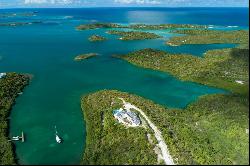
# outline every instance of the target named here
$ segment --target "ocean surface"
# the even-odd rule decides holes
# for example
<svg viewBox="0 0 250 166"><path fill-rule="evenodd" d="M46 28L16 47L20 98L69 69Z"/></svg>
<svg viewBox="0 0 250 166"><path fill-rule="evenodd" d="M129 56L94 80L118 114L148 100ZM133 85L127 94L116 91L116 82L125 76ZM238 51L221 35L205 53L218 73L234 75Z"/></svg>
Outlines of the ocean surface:
<svg viewBox="0 0 250 166"><path fill-rule="evenodd" d="M234 44L190 45L175 47L167 46L163 43L175 35L165 31L154 31L164 36L163 39L136 41L123 41L117 40L117 36L106 34L104 29L84 31L76 31L75 26L82 24L100 22L108 22L125 24L136 23L158 24L163 23L182 23L211 25L215 29L233 30L240 29L248 29L248 8L87 8L83 9L0 9L0 16L0 23L13 22L38 22L30 25L14 27L0 26L0 72L9 72L28 73L33 75L30 84L18 99L10 115L10 136L19 135L23 130L27 138L25 143L15 143L17 156L19 164L79 164L84 152L86 131L80 104L81 96L103 89L115 89L139 95L152 100L167 107L176 108L183 108L197 99L201 95L226 92L222 90L190 82L181 81L168 74L136 67L122 60L112 58L112 54L125 54L129 52L149 47L176 53L188 53L200 56L209 49L234 47ZM101 54L94 58L78 62L73 61L74 57L80 54L91 52ZM108 41L97 43L88 42L88 37L94 34L98 34L108 37ZM23 13L36 11L35 16L21 16L1 17L2 13ZM56 124L59 134L64 140L63 144L56 144L54 125Z"/></svg>

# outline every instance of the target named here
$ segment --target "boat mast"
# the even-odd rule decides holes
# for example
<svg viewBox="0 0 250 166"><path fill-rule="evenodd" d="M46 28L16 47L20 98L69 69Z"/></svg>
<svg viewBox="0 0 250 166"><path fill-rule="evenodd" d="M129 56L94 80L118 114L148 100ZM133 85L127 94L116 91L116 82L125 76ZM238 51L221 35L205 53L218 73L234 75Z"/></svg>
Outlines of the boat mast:
<svg viewBox="0 0 250 166"><path fill-rule="evenodd" d="M57 135L58 134L56 126L55 127L55 134Z"/></svg>

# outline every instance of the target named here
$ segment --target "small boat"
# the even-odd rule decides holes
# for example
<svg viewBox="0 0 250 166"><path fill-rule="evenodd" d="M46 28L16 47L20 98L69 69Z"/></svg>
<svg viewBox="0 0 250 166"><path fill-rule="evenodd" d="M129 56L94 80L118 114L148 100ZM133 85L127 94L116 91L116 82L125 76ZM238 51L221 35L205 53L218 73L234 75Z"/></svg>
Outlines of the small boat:
<svg viewBox="0 0 250 166"><path fill-rule="evenodd" d="M15 137L14 135L12 138L13 141L19 141L21 138L18 136Z"/></svg>
<svg viewBox="0 0 250 166"><path fill-rule="evenodd" d="M61 143L62 142L61 138L57 135L56 136L56 141L57 143Z"/></svg>
<svg viewBox="0 0 250 166"><path fill-rule="evenodd" d="M61 142L62 144L62 140L58 135L58 133L55 125L55 130L56 142L60 144Z"/></svg>
<svg viewBox="0 0 250 166"><path fill-rule="evenodd" d="M11 138L12 139L8 141L20 141L24 142L25 141L24 138L24 133L22 131L21 136L14 136Z"/></svg>

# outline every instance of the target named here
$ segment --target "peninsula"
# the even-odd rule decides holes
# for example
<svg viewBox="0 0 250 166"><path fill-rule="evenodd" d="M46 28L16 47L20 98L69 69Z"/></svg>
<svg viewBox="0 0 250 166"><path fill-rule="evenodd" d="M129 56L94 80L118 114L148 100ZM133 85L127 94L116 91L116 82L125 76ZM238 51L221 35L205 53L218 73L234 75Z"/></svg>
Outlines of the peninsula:
<svg viewBox="0 0 250 166"><path fill-rule="evenodd" d="M116 55L115 57L119 57L135 65L142 67L169 73L180 79L187 81L191 81L211 86L228 90L235 93L246 94L249 84L249 43L248 39L249 33L242 30L229 32L209 30L176 30L180 33L190 34L190 36L182 36L170 38L170 43L179 44L183 39L181 38L192 38L192 40L183 40L191 44L196 43L194 44L210 43L216 40L220 41L223 43L239 43L240 45L235 48L231 48L212 50L206 52L203 57L199 57L191 55L181 54L173 54L163 51L147 48L149 49L144 49L120 56ZM196 38L200 36L202 38Z"/></svg>
<svg viewBox="0 0 250 166"><path fill-rule="evenodd" d="M210 50L205 53L203 57L199 57L191 55L181 54L173 54L163 51L151 49L150 48L133 52L126 55L116 56L114 57L119 57L135 65L142 67L165 72L169 73L173 75L182 80L195 82L215 87L229 90L233 92L240 93L245 93L248 88L249 82L249 75L248 77L249 69L249 49L244 49L236 48L228 49ZM240 80L244 82L244 84L237 83L237 80Z"/></svg>
<svg viewBox="0 0 250 166"><path fill-rule="evenodd" d="M129 164L199 164L248 164L248 132L249 128L248 119L248 100L239 95L209 95L201 97L198 101L192 103L185 109L170 109L154 103L151 101L138 96L114 90L104 90L82 97L82 108L86 122L87 130L87 136L86 147L82 164L96 164L100 165L107 164L120 164L124 165ZM114 118L113 111L118 109L123 109L130 110L138 114L142 122L142 127L126 127Z"/></svg>

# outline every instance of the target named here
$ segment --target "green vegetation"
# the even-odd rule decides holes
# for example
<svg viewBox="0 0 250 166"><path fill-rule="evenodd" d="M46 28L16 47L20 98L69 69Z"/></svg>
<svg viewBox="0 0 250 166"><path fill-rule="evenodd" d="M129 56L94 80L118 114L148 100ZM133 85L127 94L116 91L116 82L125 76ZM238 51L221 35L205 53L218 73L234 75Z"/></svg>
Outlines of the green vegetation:
<svg viewBox="0 0 250 166"><path fill-rule="evenodd" d="M152 39L160 38L162 37L153 33L146 32L132 31L123 31L111 30L107 32L110 34L119 35L123 37L119 38L121 40L137 40Z"/></svg>
<svg viewBox="0 0 250 166"><path fill-rule="evenodd" d="M234 94L228 95L210 95L201 97L197 102L190 104L187 108L182 110L172 109L168 109L151 101L138 96L116 91L104 90L87 96L82 99L82 106L87 125L87 145L84 157L84 164L138 164L137 161L146 161L144 157L149 156L149 151L153 157L155 155L150 150L150 146L144 146L148 144L139 136L144 133L142 129L127 129L123 126L116 123L111 113L113 109L120 108L122 104L118 97L121 97L140 108L161 131L167 144L171 154L177 164L249 164L249 136L248 132L249 126L249 114L248 110L249 104L249 100L243 96ZM101 117L104 117L104 124L102 125ZM142 155L137 155L141 152L146 152ZM147 165L153 162L146 162ZM135 136L137 139L131 138ZM143 151L147 148L147 152ZM141 139L138 143L138 139ZM144 162L138 163L143 164Z"/></svg>
<svg viewBox="0 0 250 166"><path fill-rule="evenodd" d="M138 29L156 30L166 29L181 28L207 28L207 26L206 25L184 24L158 24L154 25L144 24L139 24L123 25L111 23L95 23L93 24L84 24L77 27L76 28L76 29L81 30L87 30L101 28L121 28Z"/></svg>
<svg viewBox="0 0 250 166"><path fill-rule="evenodd" d="M207 28L207 26L206 25L202 25L188 24L160 24L156 25L140 24L132 24L134 25L130 25L129 28L134 29L140 29L155 30L169 29L182 28Z"/></svg>
<svg viewBox="0 0 250 166"><path fill-rule="evenodd" d="M14 73L10 73L5 77L1 79L0 80L0 130L0 165L11 165L16 164L12 145L8 140L8 121L7 119L9 115L11 108L15 101L15 99L18 95L28 83L29 79L29 77L25 75L21 75Z"/></svg>
<svg viewBox="0 0 250 166"><path fill-rule="evenodd" d="M94 35L90 37L89 40L89 41L94 42L99 41L103 41L108 40L106 38L98 35Z"/></svg>
<svg viewBox="0 0 250 166"><path fill-rule="evenodd" d="M154 151L154 146L148 141L147 134L150 130L142 127L134 128L128 128L121 124L116 121L113 115L113 110L121 108L122 104L115 96L110 95L104 91L94 94L89 95L82 98L82 109L84 112L84 117L87 124L87 132L86 147L84 157L82 164L95 165L93 164L103 165L144 164L148 165L157 163L157 156Z"/></svg>
<svg viewBox="0 0 250 166"><path fill-rule="evenodd" d="M172 31L176 33L188 35L171 38L168 43L172 45L191 44L201 44L230 43L241 44L236 48L231 48L214 50L210 50L205 53L203 57L199 57L185 54L173 54L166 52L149 48L133 52L126 55L116 55L115 57L121 58L135 65L142 67L169 73L177 77L182 80L191 81L228 90L232 93L228 94L220 94L203 96L197 101L189 105L184 109L169 109L138 96L122 92L111 90L103 90L89 95L82 98L82 108L87 126L87 138L83 164L159 164L157 157L153 150L154 146L155 140L151 141L145 136L151 131L147 128L129 128L117 123L112 114L112 111L122 107L122 103L118 98L120 97L140 108L161 131L167 145L176 164L208 164L212 165L245 164L249 164L249 85L249 43L248 39L249 33L243 30L235 31L224 31L201 29L205 27L183 25L183 27L144 25L131 25L127 28L136 29L156 29L179 28L198 28L196 29L185 29ZM152 34L145 32L138 32L132 31L128 32L111 30L109 34L121 35L121 40L134 40L154 38L160 38L156 34Z"/></svg>
<svg viewBox="0 0 250 166"><path fill-rule="evenodd" d="M204 57L199 57L191 55L179 54L172 54L162 51L151 49L145 49L134 52L124 56L119 56L119 57L128 61L133 64L143 67L161 71L169 73L177 77L182 80L191 81L203 84L226 89L236 93L246 94L248 95L247 91L249 84L249 49L231 48L233 49L227 49L211 50L205 53ZM243 81L245 84L240 84L236 82L238 80Z"/></svg>
<svg viewBox="0 0 250 166"><path fill-rule="evenodd" d="M247 44L249 43L248 38L249 40L249 32L244 30L230 31L209 30L208 29L184 29L180 30L176 30L172 31L174 33L185 34L188 36L178 36L170 38L170 39L167 43L167 44L172 45L193 44L219 44L228 43L243 44Z"/></svg>
<svg viewBox="0 0 250 166"><path fill-rule="evenodd" d="M124 26L118 24L108 23L95 23L93 24L86 24L80 25L75 28L78 30L88 30L102 28L124 28Z"/></svg>
<svg viewBox="0 0 250 166"><path fill-rule="evenodd" d="M86 54L83 54L75 57L74 59L75 61L79 61L87 59L92 58L98 55L97 53L90 53Z"/></svg>
<svg viewBox="0 0 250 166"><path fill-rule="evenodd" d="M219 43L237 43L242 45L236 48L212 50L207 51L203 57L199 57L185 54L172 54L163 51L151 49L145 49L133 52L123 56L115 56L126 60L131 63L142 67L161 71L169 73L183 80L191 81L224 89L229 90L233 93L229 95L210 95L202 97L196 102L190 105L184 110L164 110L158 113L156 108L144 101L136 103L144 110L150 109L148 115L158 124L162 131L167 143L170 147L171 154L176 158L179 164L249 164L249 123L248 125L249 117L249 60L248 33L245 31L239 31L225 32L205 30L176 30L177 33L188 34L189 36L174 37L169 41L176 41L171 44L179 45L181 41L185 40L186 44L203 44L216 42ZM194 40L189 42L187 39ZM132 98L131 95L128 100Z"/></svg>

